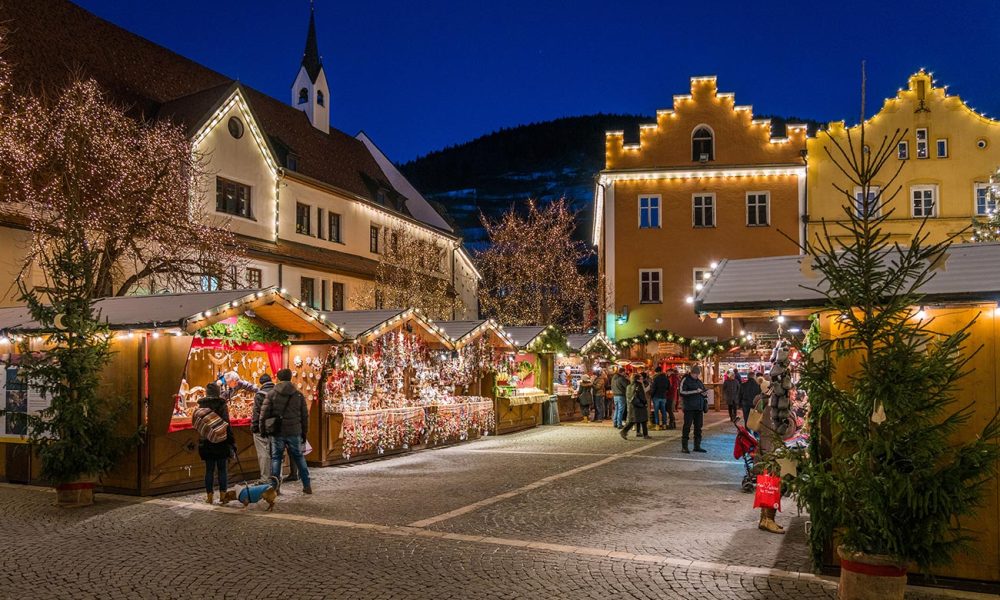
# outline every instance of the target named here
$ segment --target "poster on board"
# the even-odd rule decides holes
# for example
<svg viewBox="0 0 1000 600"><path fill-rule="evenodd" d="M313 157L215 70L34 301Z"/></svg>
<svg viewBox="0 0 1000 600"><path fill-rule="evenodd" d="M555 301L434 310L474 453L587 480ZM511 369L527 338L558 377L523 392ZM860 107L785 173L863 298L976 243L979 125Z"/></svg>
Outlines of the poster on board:
<svg viewBox="0 0 1000 600"><path fill-rule="evenodd" d="M37 390L29 388L18 376L18 366L8 366L3 369L0 379L0 401L3 405L4 413L3 417L0 421L0 440L8 440L25 441L27 434L27 423L22 415L33 414L50 406L47 398Z"/></svg>

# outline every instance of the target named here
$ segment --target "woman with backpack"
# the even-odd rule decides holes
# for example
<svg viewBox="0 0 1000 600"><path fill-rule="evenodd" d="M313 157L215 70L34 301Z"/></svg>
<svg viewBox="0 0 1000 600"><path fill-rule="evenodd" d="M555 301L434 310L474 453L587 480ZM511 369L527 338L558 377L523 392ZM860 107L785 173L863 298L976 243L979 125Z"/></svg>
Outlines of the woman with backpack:
<svg viewBox="0 0 1000 600"><path fill-rule="evenodd" d="M220 397L220 386L213 381L205 386L206 396L197 402L199 407L192 416L192 424L199 433L200 439L198 449L199 455L205 463L205 478L206 502L212 505L214 498L214 479L217 472L220 494L220 503L224 504L236 498L234 493L228 492L228 473L227 468L229 457L235 453L235 442L230 423L230 416L224 399Z"/></svg>

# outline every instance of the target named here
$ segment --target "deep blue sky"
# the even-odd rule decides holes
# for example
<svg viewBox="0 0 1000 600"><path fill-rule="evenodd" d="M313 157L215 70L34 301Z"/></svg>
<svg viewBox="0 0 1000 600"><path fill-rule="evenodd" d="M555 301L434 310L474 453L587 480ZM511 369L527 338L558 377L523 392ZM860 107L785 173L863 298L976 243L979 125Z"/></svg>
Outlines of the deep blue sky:
<svg viewBox="0 0 1000 600"><path fill-rule="evenodd" d="M831 120L857 121L860 60L868 59L870 109L876 109L922 65L972 106L993 116L1000 115L1000 70L996 42L1000 32L1000 3L996 0L923 0L799 2L635 0L631 1L471 0L316 0L319 45L331 90L332 124L352 135L362 128L397 162L508 126L565 116L605 112L652 114L658 108L670 107L672 94L687 93L691 75L717 74L721 91L735 92L738 104L753 104L755 112ZM79 4L102 17L286 102L302 53L308 17L308 0L173 0L166 2L111 0L78 0Z"/></svg>

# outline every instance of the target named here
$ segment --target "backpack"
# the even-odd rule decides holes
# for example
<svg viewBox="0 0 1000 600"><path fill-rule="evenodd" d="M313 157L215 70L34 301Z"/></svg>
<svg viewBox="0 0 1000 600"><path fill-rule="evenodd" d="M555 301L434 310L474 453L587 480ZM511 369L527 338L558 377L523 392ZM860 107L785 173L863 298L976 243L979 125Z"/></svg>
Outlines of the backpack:
<svg viewBox="0 0 1000 600"><path fill-rule="evenodd" d="M201 438L206 440L211 443L220 443L227 440L229 424L220 417L216 412L209 408L205 407L200 407L194 413L192 417L192 425L198 432Z"/></svg>

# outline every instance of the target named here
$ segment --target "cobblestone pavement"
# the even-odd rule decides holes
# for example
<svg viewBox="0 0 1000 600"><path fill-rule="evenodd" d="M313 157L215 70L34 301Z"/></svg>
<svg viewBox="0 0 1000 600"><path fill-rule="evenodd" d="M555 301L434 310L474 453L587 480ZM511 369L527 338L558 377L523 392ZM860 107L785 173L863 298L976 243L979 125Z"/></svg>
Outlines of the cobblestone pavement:
<svg viewBox="0 0 1000 600"><path fill-rule="evenodd" d="M207 507L198 493L149 500L102 495L94 507L72 510L53 508L51 493L37 488L0 486L0 598L579 598L806 599L835 597L835 581L808 575L803 518L790 505L780 519L790 531L781 537L757 531L751 497L738 491L743 466L731 459L732 428L712 415L704 455L680 455L676 432L651 432L652 440L621 440L613 429L590 424L551 427L368 463L313 470L315 495L307 496L288 485L275 510ZM917 600L956 596L915 590L907 596Z"/></svg>

